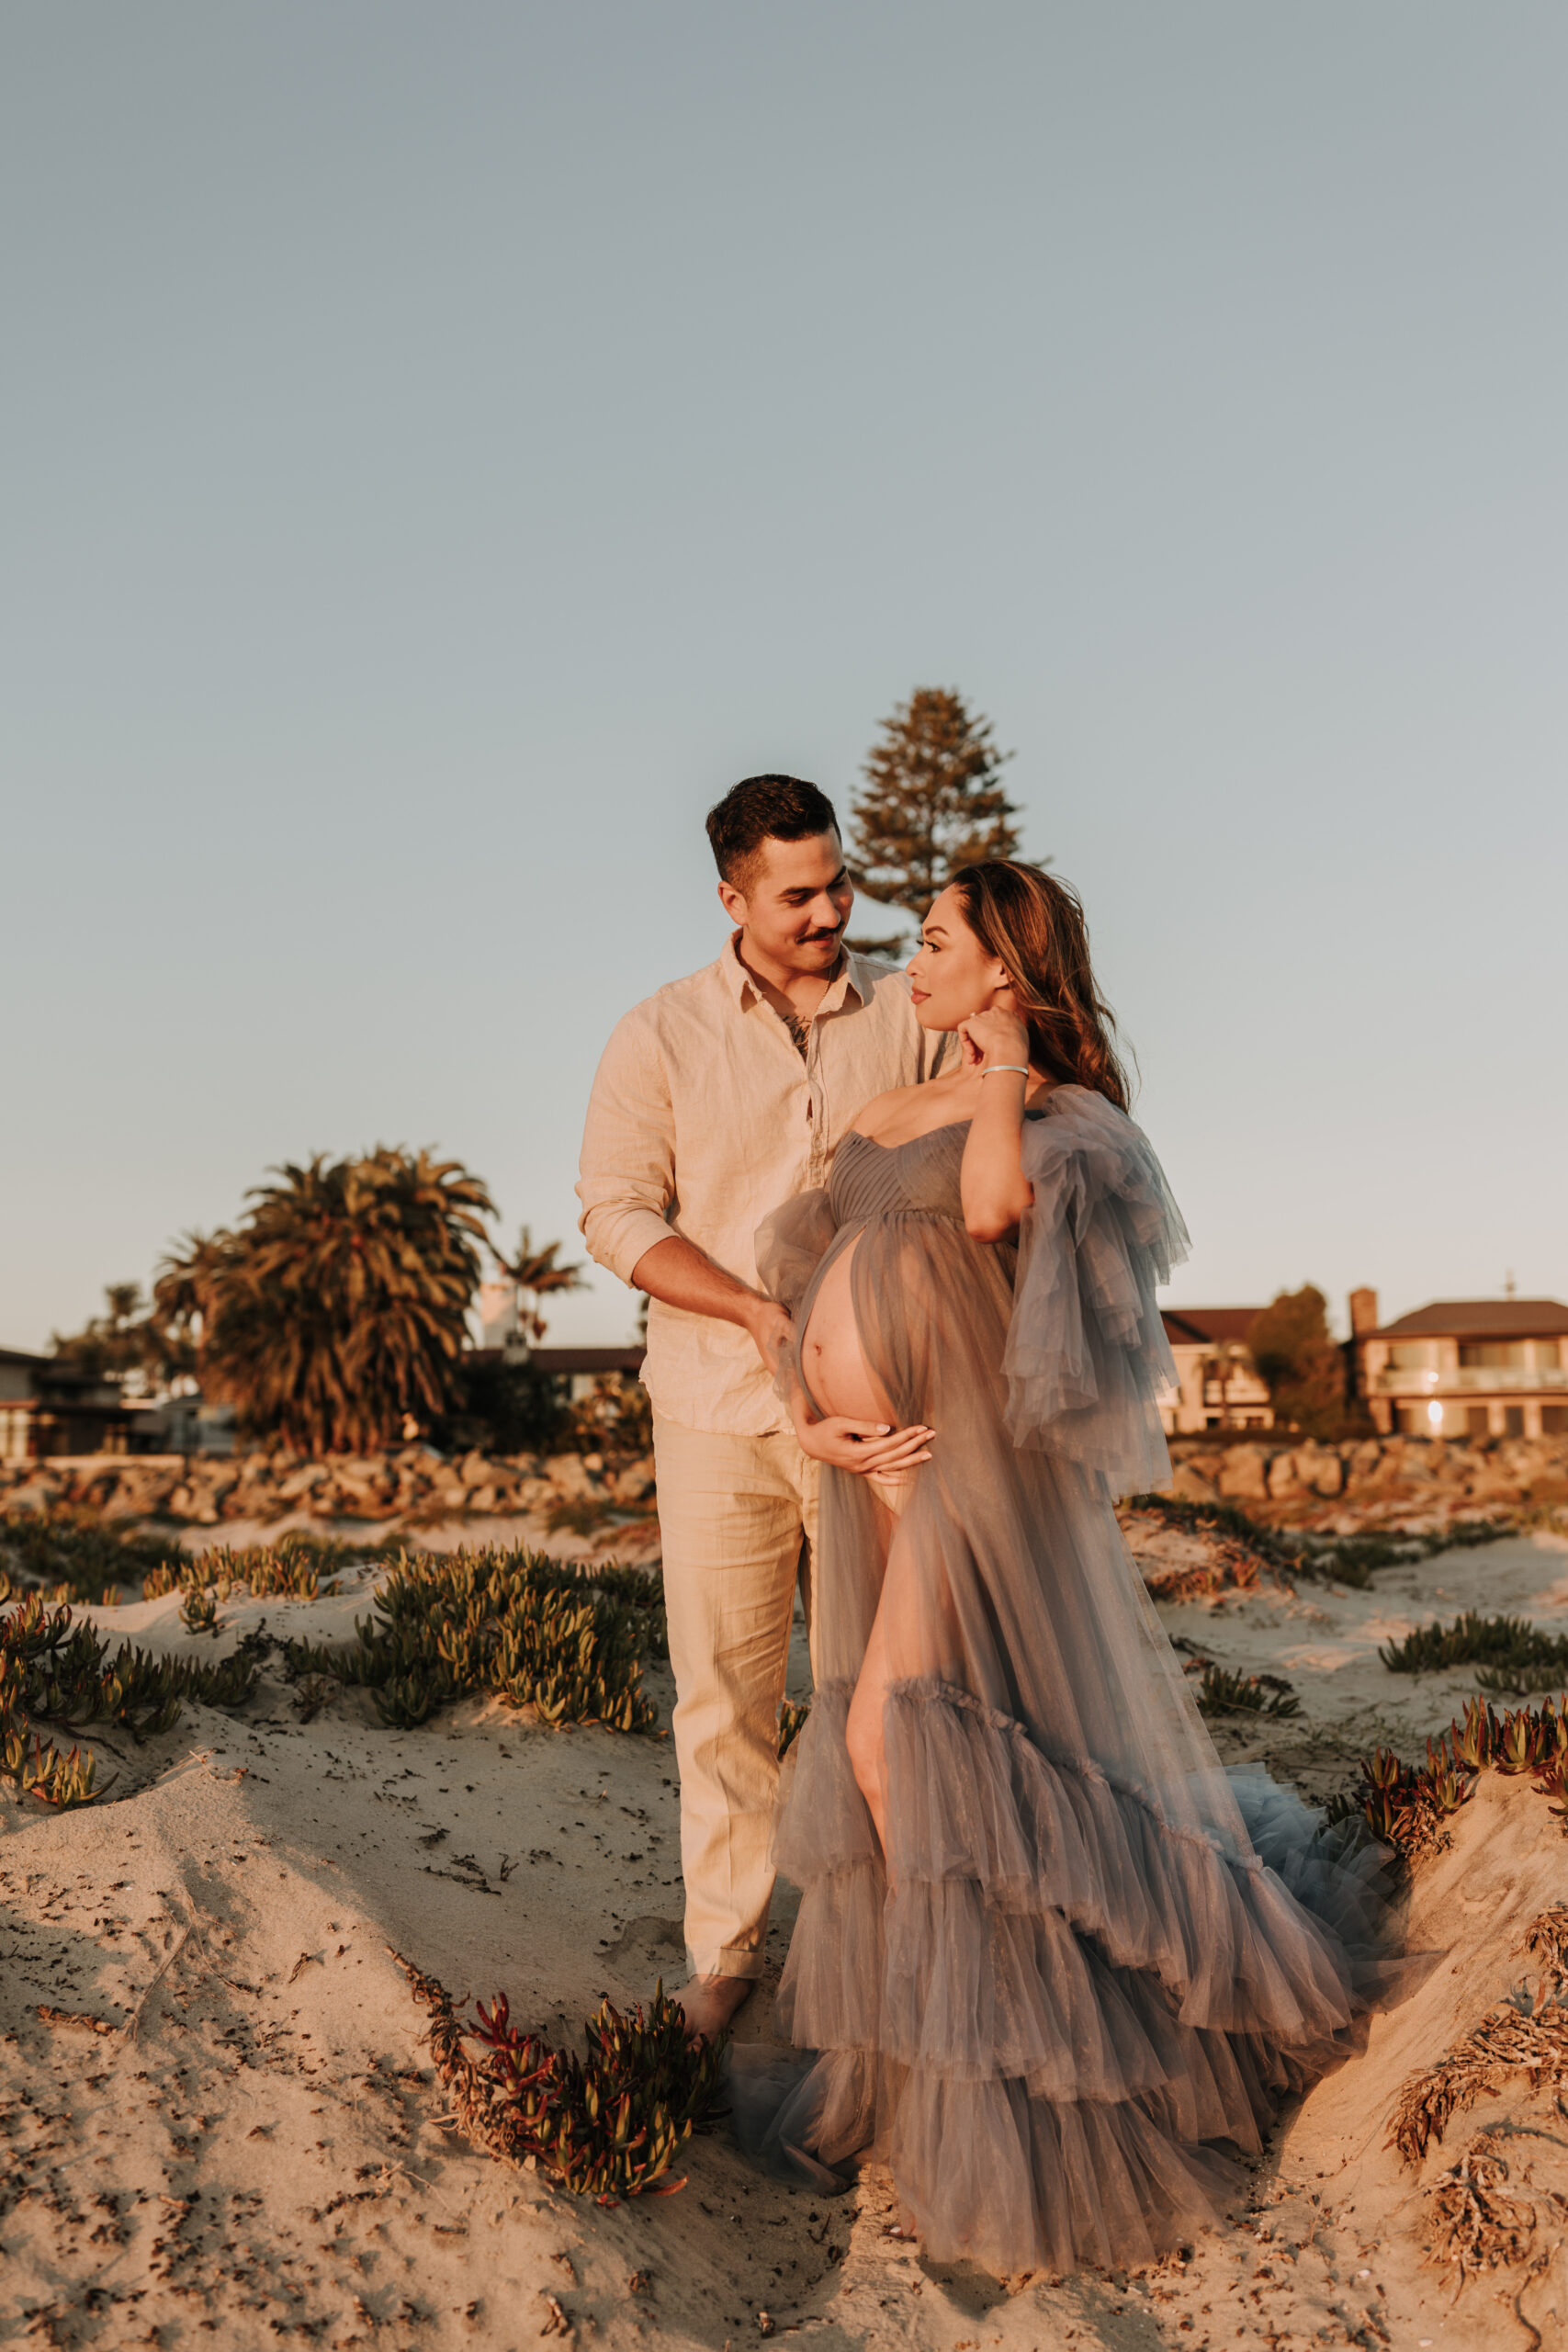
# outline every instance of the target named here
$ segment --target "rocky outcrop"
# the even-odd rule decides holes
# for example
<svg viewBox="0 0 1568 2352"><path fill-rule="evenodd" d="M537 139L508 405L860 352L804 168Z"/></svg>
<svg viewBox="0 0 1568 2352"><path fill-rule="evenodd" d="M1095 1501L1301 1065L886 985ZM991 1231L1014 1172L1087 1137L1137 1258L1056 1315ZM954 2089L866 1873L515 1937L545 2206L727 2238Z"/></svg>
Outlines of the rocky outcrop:
<svg viewBox="0 0 1568 2352"><path fill-rule="evenodd" d="M288 1454L254 1453L227 1458L107 1456L0 1466L0 1510L86 1508L110 1521L161 1521L210 1527L239 1520L267 1524L285 1518L432 1525L444 1519L565 1515L563 1525L653 1507L653 1457L588 1453L441 1456L420 1445L379 1454L305 1460ZM1264 1523L1346 1533L1387 1525L1433 1526L1454 1515L1490 1516L1568 1503L1568 1439L1511 1439L1448 1445L1400 1436L1324 1444L1264 1434L1234 1441L1177 1439L1172 1445L1175 1495L1193 1502L1229 1502Z"/></svg>
<svg viewBox="0 0 1568 2352"><path fill-rule="evenodd" d="M1174 1493L1186 1500L1230 1502L1267 1523L1348 1532L1397 1521L1430 1525L1457 1515L1483 1516L1568 1503L1568 1440L1516 1438L1454 1444L1400 1436L1374 1437L1329 1444L1266 1436L1226 1443L1211 1439L1173 1441Z"/></svg>
<svg viewBox="0 0 1568 2352"><path fill-rule="evenodd" d="M0 1512L83 1507L115 1521L159 1521L208 1527L242 1520L265 1524L302 1514L315 1520L432 1524L444 1518L546 1515L566 1509L583 1513L636 1511L651 1506L654 1486L652 1457L587 1454L489 1456L476 1451L452 1461L417 1445L381 1454L303 1460L288 1454L254 1453L231 1457L105 1456L0 1465Z"/></svg>

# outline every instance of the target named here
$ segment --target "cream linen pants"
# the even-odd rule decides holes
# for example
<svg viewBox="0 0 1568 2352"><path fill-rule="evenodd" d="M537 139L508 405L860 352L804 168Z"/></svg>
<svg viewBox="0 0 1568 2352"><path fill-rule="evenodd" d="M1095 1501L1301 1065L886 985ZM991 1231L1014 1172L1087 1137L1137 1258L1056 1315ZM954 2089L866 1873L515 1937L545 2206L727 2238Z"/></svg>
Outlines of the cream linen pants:
<svg viewBox="0 0 1568 2352"><path fill-rule="evenodd" d="M778 1775L778 1711L784 1696L795 1589L803 1585L809 1617L809 1566L816 1541L818 1470L788 1431L749 1437L689 1429L655 1414L654 1442L671 1659L677 1689L673 1735L680 1776L687 1954L694 1973L759 1977L774 1875L770 1858Z"/></svg>

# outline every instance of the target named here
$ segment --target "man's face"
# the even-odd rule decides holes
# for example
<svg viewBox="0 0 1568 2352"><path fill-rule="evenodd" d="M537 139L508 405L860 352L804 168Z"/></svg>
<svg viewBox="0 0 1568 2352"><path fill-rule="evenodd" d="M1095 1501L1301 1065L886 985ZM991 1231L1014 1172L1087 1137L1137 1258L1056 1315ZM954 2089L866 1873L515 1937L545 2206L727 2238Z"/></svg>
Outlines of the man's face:
<svg viewBox="0 0 1568 2352"><path fill-rule="evenodd" d="M762 844L747 876L745 891L720 881L717 892L728 916L745 931L749 946L758 954L795 973L818 973L832 969L853 902L853 888L844 866L842 847L835 831L791 842L769 838Z"/></svg>

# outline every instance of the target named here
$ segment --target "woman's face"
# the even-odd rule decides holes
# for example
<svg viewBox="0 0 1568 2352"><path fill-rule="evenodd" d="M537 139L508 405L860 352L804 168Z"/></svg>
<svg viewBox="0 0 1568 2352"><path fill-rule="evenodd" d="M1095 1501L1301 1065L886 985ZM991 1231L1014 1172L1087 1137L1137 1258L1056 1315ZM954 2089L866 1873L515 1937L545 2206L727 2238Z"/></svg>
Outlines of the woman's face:
<svg viewBox="0 0 1568 2352"><path fill-rule="evenodd" d="M990 1007L999 989L1008 987L1005 967L983 946L965 921L959 894L951 886L936 899L922 926L921 944L907 967L912 984L912 1001L921 1027L934 1031L954 1031L967 1018Z"/></svg>

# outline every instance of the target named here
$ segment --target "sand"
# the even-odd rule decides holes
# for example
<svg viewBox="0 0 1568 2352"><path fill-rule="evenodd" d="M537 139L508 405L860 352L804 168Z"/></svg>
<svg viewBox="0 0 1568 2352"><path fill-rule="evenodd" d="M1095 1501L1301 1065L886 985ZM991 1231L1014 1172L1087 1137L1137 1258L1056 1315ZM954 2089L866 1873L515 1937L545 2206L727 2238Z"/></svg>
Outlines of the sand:
<svg viewBox="0 0 1568 2352"><path fill-rule="evenodd" d="M469 1702L406 1734L382 1728L364 1693L338 1693L309 1721L273 1669L241 1719L191 1706L174 1731L139 1751L117 1733L102 1760L125 1774L108 1804L54 1817L0 1795L0 2105L8 2186L0 2224L0 2339L48 2345L274 2346L281 2335L339 2346L519 2348L553 2333L582 2345L738 2347L770 2332L834 2346L1018 2347L1359 2344L1460 2346L1534 2340L1511 2312L1520 2269L1472 2281L1454 2306L1450 2278L1420 2259L1429 2235L1422 2190L1493 2114L1561 2139L1526 2139L1537 2198L1567 2190L1568 2124L1520 2085L1453 2125L1416 2175L1382 2147L1400 2083L1450 2044L1524 1973L1517 1930L1568 1883L1561 1826L1528 1783L1489 1777L1414 1887L1413 1940L1443 1955L1411 2002L1374 2022L1367 2050L1286 2118L1236 2222L1144 2278L1006 2280L936 2267L892 2237L888 2181L871 2165L849 2197L826 2202L752 2176L719 2131L692 2143L680 2194L601 2210L474 2153L443 2125L421 2021L389 1946L463 1995L509 1994L514 2017L568 2039L604 1993L624 2005L682 1975L677 1800L669 1739L534 1728L493 1702ZM1568 1543L1537 1536L1382 1572L1367 1592L1273 1585L1163 1611L1170 1629L1228 1666L1288 1674L1304 1705L1296 1722L1220 1725L1225 1755L1262 1755L1308 1787L1343 1783L1349 1758L1378 1737L1416 1749L1474 1687L1470 1675L1394 1678L1376 1659L1378 1643L1465 1605L1568 1616ZM218 1657L253 1629L342 1640L369 1604L370 1581L316 1603L233 1600L216 1637L184 1633L175 1597L94 1613L107 1634ZM742 2015L745 2038L764 2039L792 1904L781 1895L764 1989ZM1568 2300L1557 2268L1528 2282L1523 2305L1549 2340ZM658 1670L649 1679L665 1724L673 1691ZM100 2024L44 2021L39 2007Z"/></svg>

